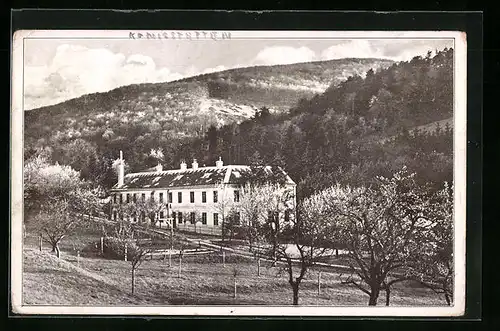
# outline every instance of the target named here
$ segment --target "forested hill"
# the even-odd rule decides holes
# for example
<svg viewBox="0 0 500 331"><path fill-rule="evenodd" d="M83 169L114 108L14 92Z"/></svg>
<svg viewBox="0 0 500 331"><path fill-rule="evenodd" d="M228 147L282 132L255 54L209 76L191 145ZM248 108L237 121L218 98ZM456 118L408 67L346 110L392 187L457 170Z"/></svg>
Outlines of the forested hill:
<svg viewBox="0 0 500 331"><path fill-rule="evenodd" d="M233 122L240 122L253 116L258 108L265 106L277 113L287 111L301 98L308 98L327 89L330 85L337 85L351 75L364 73L371 68L385 68L392 64L390 60L370 59L341 59L337 60L270 66L264 66L234 69L202 75L167 83L132 85L118 88L108 92L87 95L52 106L25 111L25 156L28 157L37 151L43 150L53 162L68 164L84 173L85 177L94 178L101 172L109 170L109 163L118 157L119 149L123 151L130 169L139 170L155 165L157 161L151 157L151 150L161 149L165 156L165 166L170 167L180 144L196 137L202 137L211 125L218 127Z"/></svg>
<svg viewBox="0 0 500 331"><path fill-rule="evenodd" d="M299 193L304 196L316 190L337 182L352 184L367 184L378 175L389 175L405 166L416 172L420 181L441 185L444 180L451 182L453 177L453 137L449 119L453 116L453 49L445 49L433 56L415 57L411 61L397 63L386 69L375 72L369 70L364 78L355 75L339 85L333 85L323 93L310 98L301 99L287 114L273 114L264 108L251 119L239 124L226 125L219 129L211 127L205 138L185 143L174 158L174 163L183 158L195 157L211 165L220 154L227 163L247 164L271 164L283 166L299 185ZM423 130L418 128L428 127L432 130ZM439 123L448 123L444 127Z"/></svg>
<svg viewBox="0 0 500 331"><path fill-rule="evenodd" d="M178 167L180 160L197 158L200 164L213 164L220 155L226 164L269 164L282 166L298 185L299 195L304 196L337 182L352 184L368 184L377 175L389 176L404 165L417 173L419 180L441 185L444 180L452 182L453 138L451 126L433 125L429 123L452 123L444 120L453 117L453 49L445 49L432 56L416 57L410 61L391 64L377 60L345 60L300 65L268 67L229 71L172 83L125 87L100 96L87 96L88 100L75 100L66 104L27 112L25 131L26 141L25 158L41 150L53 162L68 164L82 172L82 176L110 187L117 179L111 168L112 161L117 158L119 149L123 150L129 170L142 170L155 165L162 153L164 169ZM258 111L250 118L242 116L225 124L209 122L199 125L204 114L214 114L214 110L200 112L199 104L208 99L229 103L244 97L254 101L248 104ZM325 66L331 66L339 75L321 94L297 88L282 89L285 81L302 81L310 74L310 81L326 82L319 73L325 71ZM259 76L275 83L260 90L255 88L253 79ZM290 106L282 111L274 111L280 99L286 99ZM260 92L260 103L253 91L270 91L277 101L264 97L266 92ZM348 79L338 78L350 70L354 73ZM419 130L418 127L432 127L432 130ZM352 69L337 71L336 66Z"/></svg>

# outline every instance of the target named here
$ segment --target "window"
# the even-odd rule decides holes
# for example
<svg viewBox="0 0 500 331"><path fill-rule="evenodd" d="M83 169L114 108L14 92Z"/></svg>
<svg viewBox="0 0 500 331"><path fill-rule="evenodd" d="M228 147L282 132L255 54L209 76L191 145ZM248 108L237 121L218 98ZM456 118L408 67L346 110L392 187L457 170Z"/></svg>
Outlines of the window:
<svg viewBox="0 0 500 331"><path fill-rule="evenodd" d="M178 222L180 225L183 221L183 216L182 212L178 212Z"/></svg>
<svg viewBox="0 0 500 331"><path fill-rule="evenodd" d="M214 226L218 226L219 225L218 214L219 213L214 213L213 216L213 222Z"/></svg>
<svg viewBox="0 0 500 331"><path fill-rule="evenodd" d="M194 192L190 192L190 202L193 203L194 203Z"/></svg>
<svg viewBox="0 0 500 331"><path fill-rule="evenodd" d="M144 194L143 192L141 195L142 202L145 202L146 196L145 192Z"/></svg>
<svg viewBox="0 0 500 331"><path fill-rule="evenodd" d="M159 195L159 202L162 203L163 203L163 192L160 192Z"/></svg>
<svg viewBox="0 0 500 331"><path fill-rule="evenodd" d="M238 190L235 190L234 193L234 202L239 202L240 198L239 192L240 193Z"/></svg>
<svg viewBox="0 0 500 331"><path fill-rule="evenodd" d="M115 211L114 210L113 215L114 221L117 221L117 212Z"/></svg>
<svg viewBox="0 0 500 331"><path fill-rule="evenodd" d="M182 192L178 192L178 203L182 203Z"/></svg>
<svg viewBox="0 0 500 331"><path fill-rule="evenodd" d="M191 212L190 215L190 220L191 224L195 224L195 212Z"/></svg>
<svg viewBox="0 0 500 331"><path fill-rule="evenodd" d="M133 196L133 201L134 203L137 202L137 194L134 193Z"/></svg>
<svg viewBox="0 0 500 331"><path fill-rule="evenodd" d="M115 205L117 202L117 196L116 193L113 197L113 201Z"/></svg>
<svg viewBox="0 0 500 331"><path fill-rule="evenodd" d="M126 203L129 203L130 201L130 196L127 192L126 197Z"/></svg>
<svg viewBox="0 0 500 331"><path fill-rule="evenodd" d="M207 223L207 214L208 213L204 212L202 214L202 224L206 225Z"/></svg>
<svg viewBox="0 0 500 331"><path fill-rule="evenodd" d="M164 212L162 211L160 211L159 216L160 219L163 219L164 217Z"/></svg>
<svg viewBox="0 0 500 331"><path fill-rule="evenodd" d="M202 203L206 203L206 192L202 192Z"/></svg>
<svg viewBox="0 0 500 331"><path fill-rule="evenodd" d="M150 195L150 200L153 201L154 201L154 192L151 192Z"/></svg>
<svg viewBox="0 0 500 331"><path fill-rule="evenodd" d="M238 226L240 223L240 219L241 217L240 212L236 212L234 216L235 220L235 222Z"/></svg>
<svg viewBox="0 0 500 331"><path fill-rule="evenodd" d="M146 216L145 211L142 211L141 214L141 221L144 222L146 218Z"/></svg>
<svg viewBox="0 0 500 331"><path fill-rule="evenodd" d="M175 222L176 218L176 212L172 212L172 218Z"/></svg>
<svg viewBox="0 0 500 331"><path fill-rule="evenodd" d="M124 195L120 194L120 204L123 204L123 196Z"/></svg>
<svg viewBox="0 0 500 331"><path fill-rule="evenodd" d="M173 199L173 197L172 192L169 192L168 195L168 203L172 203Z"/></svg>
<svg viewBox="0 0 500 331"><path fill-rule="evenodd" d="M218 202L218 191L213 191L213 202L216 203Z"/></svg>

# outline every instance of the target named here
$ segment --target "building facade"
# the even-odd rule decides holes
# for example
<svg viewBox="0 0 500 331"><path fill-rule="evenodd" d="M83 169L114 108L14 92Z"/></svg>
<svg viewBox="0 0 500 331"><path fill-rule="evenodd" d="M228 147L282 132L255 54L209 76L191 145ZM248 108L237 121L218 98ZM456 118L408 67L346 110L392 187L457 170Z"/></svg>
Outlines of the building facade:
<svg viewBox="0 0 500 331"><path fill-rule="evenodd" d="M281 167L269 166L254 167L242 165L224 165L220 157L214 166L199 167L197 161L193 160L190 169L184 161L178 169L164 170L160 164L154 168L143 172L125 174L123 157L121 151L118 174L118 182L111 190L112 212L111 218L116 219L121 216L119 211L121 206L131 202L141 201L145 203L151 200L155 206L159 206L156 218L158 226L170 224L175 228L192 230L193 227L201 229L220 229L222 225L222 219L227 217L230 212L235 217L239 217L238 205L246 185L251 182L270 183L278 183L290 192L291 203L295 206L296 184L285 172ZM134 215L132 220L137 221L147 215Z"/></svg>

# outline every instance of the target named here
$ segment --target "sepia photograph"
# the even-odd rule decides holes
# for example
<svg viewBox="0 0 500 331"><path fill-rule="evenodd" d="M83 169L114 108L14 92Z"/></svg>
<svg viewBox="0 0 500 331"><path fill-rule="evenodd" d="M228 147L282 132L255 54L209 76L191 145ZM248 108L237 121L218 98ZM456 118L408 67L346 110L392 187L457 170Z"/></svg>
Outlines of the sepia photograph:
<svg viewBox="0 0 500 331"><path fill-rule="evenodd" d="M133 314L183 315L462 316L465 309L466 34L458 31L399 32L347 31L129 30L23 30L14 32L12 51L11 168L11 298L14 311L20 314Z"/></svg>

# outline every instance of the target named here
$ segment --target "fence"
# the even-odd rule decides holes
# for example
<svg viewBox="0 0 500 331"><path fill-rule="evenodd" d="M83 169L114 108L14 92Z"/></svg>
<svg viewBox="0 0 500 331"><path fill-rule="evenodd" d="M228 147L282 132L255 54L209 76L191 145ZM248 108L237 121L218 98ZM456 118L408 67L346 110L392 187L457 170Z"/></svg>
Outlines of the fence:
<svg viewBox="0 0 500 331"><path fill-rule="evenodd" d="M196 233L209 235L222 236L222 229L218 227L211 227L204 225L199 225L187 224L183 223L185 224L179 224L177 225L177 229L183 231Z"/></svg>

